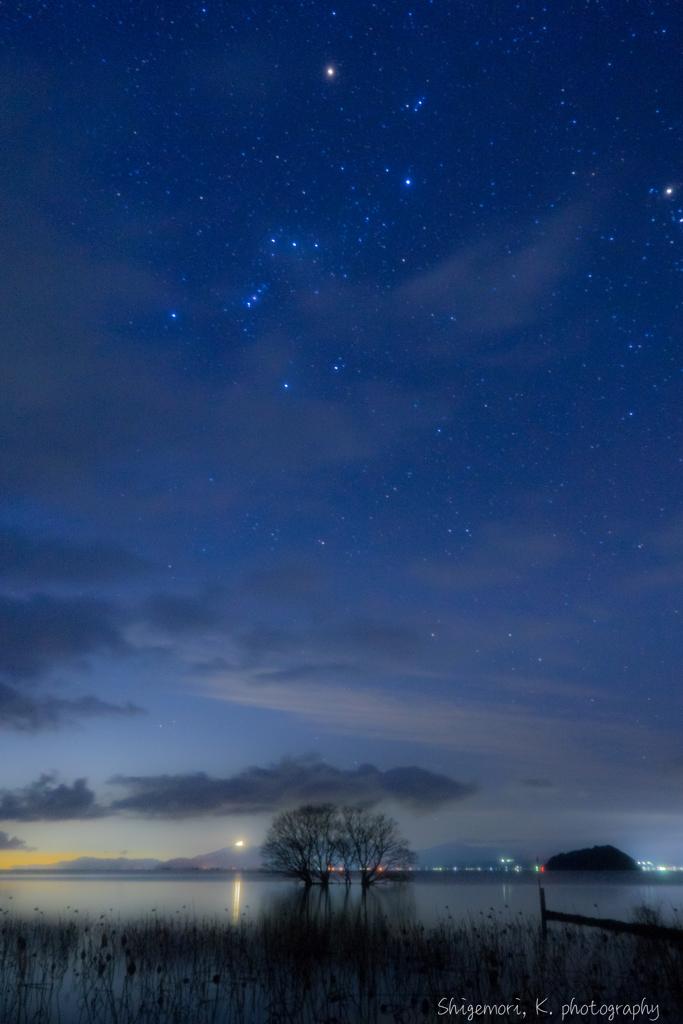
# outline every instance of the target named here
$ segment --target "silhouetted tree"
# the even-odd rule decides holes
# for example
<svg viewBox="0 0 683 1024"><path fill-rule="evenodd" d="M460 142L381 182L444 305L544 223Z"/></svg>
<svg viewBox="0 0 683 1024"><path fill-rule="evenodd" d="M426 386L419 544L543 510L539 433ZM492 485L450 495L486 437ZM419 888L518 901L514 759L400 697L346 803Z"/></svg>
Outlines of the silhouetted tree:
<svg viewBox="0 0 683 1024"><path fill-rule="evenodd" d="M416 860L416 856L409 848L405 839L400 836L397 822L383 814L373 814L361 808L345 807L342 812L341 826L340 830L342 837L341 844L344 848L345 863L352 863L361 871L361 884L366 887L380 880L392 877L391 872L409 867Z"/></svg>
<svg viewBox="0 0 683 1024"><path fill-rule="evenodd" d="M341 862L344 874L344 881L347 886L351 884L351 873L357 865L355 849L346 829L343 813L342 816L337 818L335 836L336 834L336 852L337 860Z"/></svg>
<svg viewBox="0 0 683 1024"><path fill-rule="evenodd" d="M337 852L338 824L336 808L331 804L303 806L297 810L283 812L276 816L267 833L261 851L265 866L301 880L308 886L317 883L327 888L331 869Z"/></svg>
<svg viewBox="0 0 683 1024"><path fill-rule="evenodd" d="M397 877L391 873L407 867L415 861L415 856L399 833L397 822L383 814L373 814L361 808L344 807L341 812L332 804L302 806L299 810L282 812L275 817L266 835L261 854L266 867L303 881L308 888L315 883L327 888L334 862L341 860L344 870L346 884L350 882L352 869L360 870L363 888L386 878Z"/></svg>

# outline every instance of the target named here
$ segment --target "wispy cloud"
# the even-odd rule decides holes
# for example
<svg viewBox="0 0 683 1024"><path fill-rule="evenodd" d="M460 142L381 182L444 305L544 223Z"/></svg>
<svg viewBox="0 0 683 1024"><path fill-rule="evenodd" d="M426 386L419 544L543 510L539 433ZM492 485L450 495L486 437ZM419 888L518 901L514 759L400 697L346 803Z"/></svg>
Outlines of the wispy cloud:
<svg viewBox="0 0 683 1024"><path fill-rule="evenodd" d="M125 647L121 634L113 622L112 608L104 602L88 598L68 599L39 593L24 601L0 596L0 672L15 678L37 677L58 665L84 655L103 652L123 651Z"/></svg>
<svg viewBox="0 0 683 1024"><path fill-rule="evenodd" d="M37 692L37 687L50 685L54 671L72 666L93 655L122 655L128 648L115 621L115 613L107 603L89 598L70 599L46 594L38 594L25 600L0 596L0 729L27 732L34 732L94 717L128 717L142 713L142 709L131 703L120 705L92 695L65 698L50 692Z"/></svg>
<svg viewBox="0 0 683 1024"><path fill-rule="evenodd" d="M11 528L0 528L0 575L11 580L34 586L50 582L76 582L105 583L138 575L153 568L140 558L112 545L77 545L59 538L31 538Z"/></svg>
<svg viewBox="0 0 683 1024"><path fill-rule="evenodd" d="M532 774L561 771L574 781L620 772L619 764L630 763L633 746L655 751L654 737L596 710L588 720L582 710L586 699L580 689L575 694L560 687L560 697L582 698L577 709L543 710L511 700L510 695L518 685L522 692L534 685L542 689L543 680L509 679L509 687L502 687L500 678L484 700L473 698L445 698L423 692L366 686L350 688L335 682L260 682L257 686L245 673L230 673L210 679L208 692L217 698L248 706L276 710L317 722L320 727L338 733L375 739L446 748L463 754L487 757ZM549 696L554 696L555 682L549 681Z"/></svg>
<svg viewBox="0 0 683 1024"><path fill-rule="evenodd" d="M145 713L142 708L131 703L120 705L104 701L94 695L87 695L70 699L59 698L53 695L39 695L23 692L17 687L0 683L0 729L21 732L36 732L76 723L85 718L103 718L118 717L125 718Z"/></svg>

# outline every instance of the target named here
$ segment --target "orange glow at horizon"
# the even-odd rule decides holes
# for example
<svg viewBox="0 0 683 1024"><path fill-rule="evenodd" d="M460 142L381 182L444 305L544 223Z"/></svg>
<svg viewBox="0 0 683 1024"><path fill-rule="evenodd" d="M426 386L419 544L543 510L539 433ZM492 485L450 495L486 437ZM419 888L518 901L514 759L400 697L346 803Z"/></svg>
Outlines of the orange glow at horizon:
<svg viewBox="0 0 683 1024"><path fill-rule="evenodd" d="M100 853L94 854L89 851L75 851L55 852L15 850L2 850L0 854L0 870L6 870L15 866L20 867L28 867L35 864L45 865L57 863L61 861L74 859L83 856L107 856Z"/></svg>

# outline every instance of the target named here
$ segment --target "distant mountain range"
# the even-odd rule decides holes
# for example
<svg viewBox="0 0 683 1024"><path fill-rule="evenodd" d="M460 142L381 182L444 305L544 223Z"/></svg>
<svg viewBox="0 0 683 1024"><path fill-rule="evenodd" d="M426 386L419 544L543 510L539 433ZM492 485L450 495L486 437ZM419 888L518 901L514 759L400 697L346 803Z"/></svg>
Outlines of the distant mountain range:
<svg viewBox="0 0 683 1024"><path fill-rule="evenodd" d="M261 859L258 847L227 847L214 852L190 858L176 858L163 862L158 863L155 870L230 870L234 868L257 869L261 867Z"/></svg>
<svg viewBox="0 0 683 1024"><path fill-rule="evenodd" d="M154 859L128 859L124 857L112 858L101 858L84 856L71 860L66 860L50 864L34 864L26 868L20 865L14 866L12 870L65 870L88 871L94 870L101 871L151 871L161 862Z"/></svg>
<svg viewBox="0 0 683 1024"><path fill-rule="evenodd" d="M210 853L190 858L176 858L166 861L149 858L140 859L121 857L114 858L84 857L61 861L51 864L16 865L13 870L34 870L90 872L188 871L211 870L260 869L261 863L258 847L251 848L227 847Z"/></svg>
<svg viewBox="0 0 683 1024"><path fill-rule="evenodd" d="M36 864L26 867L17 865L13 870L35 870L89 872L115 872L164 871L173 872L240 869L245 870L261 868L261 860L258 847L248 847L242 848L233 846L190 858L179 857L164 861L151 858L127 858L81 857L49 864ZM523 854L518 850L471 846L467 844L447 843L417 851L417 869L477 866L485 867L500 866L501 857L514 857L518 862L523 859Z"/></svg>

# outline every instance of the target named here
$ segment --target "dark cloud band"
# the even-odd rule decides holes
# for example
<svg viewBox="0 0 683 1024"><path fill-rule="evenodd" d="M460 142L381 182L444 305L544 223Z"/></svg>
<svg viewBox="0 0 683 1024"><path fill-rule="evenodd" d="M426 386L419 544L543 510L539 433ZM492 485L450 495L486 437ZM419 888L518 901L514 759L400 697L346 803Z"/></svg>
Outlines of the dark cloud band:
<svg viewBox="0 0 683 1024"><path fill-rule="evenodd" d="M42 775L39 780L20 790L0 792L0 820L25 821L83 820L105 816L109 810L97 805L94 792L87 787L85 779L78 779L70 786L63 784L54 784L55 779L54 775Z"/></svg>
<svg viewBox="0 0 683 1024"><path fill-rule="evenodd" d="M25 851L31 851L36 848L27 846L25 841L15 836L10 838L10 836L5 831L0 831L0 851L16 851L20 850Z"/></svg>
<svg viewBox="0 0 683 1024"><path fill-rule="evenodd" d="M176 818L204 814L261 813L309 802L352 803L370 807L389 799L416 810L424 810L468 796L473 789L445 776L415 767L399 767L383 772L369 763L353 770L339 769L322 760L309 758L285 758L276 766L269 768L251 767L228 779L215 779L204 774L146 777L118 777L110 781L128 788L130 795L113 803L113 809L131 811L152 817L158 816Z"/></svg>
<svg viewBox="0 0 683 1024"><path fill-rule="evenodd" d="M98 804L94 792L87 787L85 779L76 780L72 786L54 784L54 776L45 775L25 789L0 793L0 819L21 821L86 819L123 814L132 814L150 818L182 819L209 816L267 813L305 803L330 802L368 807L390 800L415 811L424 811L465 798L475 791L475 786L462 784L446 776L415 767L399 767L383 771L368 763L353 770L337 768L318 758L284 758L279 764L269 768L251 767L229 778L212 778L204 773L156 776L115 776L109 783L127 789L128 795L107 805Z"/></svg>

